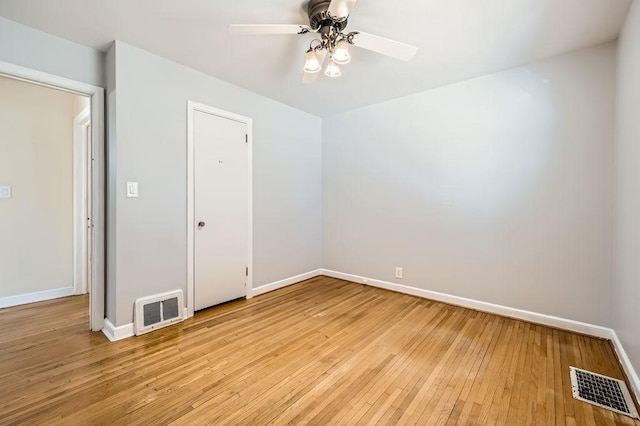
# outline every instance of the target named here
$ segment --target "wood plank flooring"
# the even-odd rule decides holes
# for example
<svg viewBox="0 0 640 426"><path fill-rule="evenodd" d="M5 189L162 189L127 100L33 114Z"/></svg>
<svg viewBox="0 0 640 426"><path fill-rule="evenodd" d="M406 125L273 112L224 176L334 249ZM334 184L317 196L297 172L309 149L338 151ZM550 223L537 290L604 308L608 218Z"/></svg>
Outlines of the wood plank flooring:
<svg viewBox="0 0 640 426"><path fill-rule="evenodd" d="M142 336L111 343L100 333L88 333L87 297L73 297L0 310L0 424L147 425L251 424L452 424L566 424L573 425L640 424L633 419L572 399L569 378L569 365L623 379L623 374L608 341L325 277L318 277L253 299L237 301L197 313L194 319Z"/></svg>

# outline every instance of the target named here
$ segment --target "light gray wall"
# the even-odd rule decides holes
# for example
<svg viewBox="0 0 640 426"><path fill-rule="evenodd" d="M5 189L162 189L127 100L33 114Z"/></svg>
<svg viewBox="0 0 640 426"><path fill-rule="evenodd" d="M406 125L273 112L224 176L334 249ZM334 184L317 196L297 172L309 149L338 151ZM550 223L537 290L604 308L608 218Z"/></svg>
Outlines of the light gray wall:
<svg viewBox="0 0 640 426"><path fill-rule="evenodd" d="M105 70L106 112L105 116L106 170L106 253L105 300L105 316L115 322L117 301L116 296L116 202L117 154L116 123L117 116L116 114L117 102L115 82L116 76L115 49L115 43L113 43L105 56Z"/></svg>
<svg viewBox="0 0 640 426"><path fill-rule="evenodd" d="M0 185L12 186L12 199L0 199L0 298L69 287L73 286L73 130L74 110L80 96L0 76Z"/></svg>
<svg viewBox="0 0 640 426"><path fill-rule="evenodd" d="M115 226L115 234L109 233L109 243L116 252L108 265L108 304L115 295L115 318L113 306L108 307L108 317L117 326L131 322L134 300L138 297L176 289L186 289L186 167L187 101L192 100L253 118L254 262L254 287L320 268L321 218L321 122L319 118L284 105L120 42L116 42L114 51L116 104L114 118L109 105L109 121L115 119L115 135L109 135L110 161L110 181L116 169L115 191L109 190L110 205L115 208L115 217L111 217L110 226ZM139 181L140 198L130 200L125 197L126 181ZM109 99L113 92L109 86Z"/></svg>
<svg viewBox="0 0 640 426"><path fill-rule="evenodd" d="M393 281L393 266L404 266L405 278L400 283L606 325L611 323L611 219L612 151L609 147L613 124L614 45L607 45L325 119L323 126L317 118L119 42L109 64L103 53L0 18L0 60L104 87L109 76L109 234L107 314L117 326L131 321L132 301L138 296L183 286L186 273L185 247L186 99L191 99L254 118L254 221L255 287L319 267L321 242L324 267ZM634 238L620 237L617 246L621 254L616 269L616 324L623 337L634 312L625 306L634 276L629 261L624 268L624 254L632 255ZM633 169L625 150L633 149L621 133L619 151L617 234L627 234L633 203L620 201ZM635 70L638 5L634 4L627 26L621 63ZM633 129L629 104L633 91L617 105L623 109L618 128ZM141 183L141 198L134 201L124 198L124 184L129 179ZM638 88L631 71L621 71L620 79L629 87ZM324 141L323 168L321 175L321 137ZM322 204L317 200L323 182Z"/></svg>
<svg viewBox="0 0 640 426"><path fill-rule="evenodd" d="M640 204L640 192L638 188L640 181L640 5L637 0L633 3L619 39L618 52L618 89L617 108L616 169L615 184L616 196L615 233L613 305L614 327L636 371L640 371Z"/></svg>
<svg viewBox="0 0 640 426"><path fill-rule="evenodd" d="M606 326L611 324L613 148L616 44L609 44L334 116L323 121L323 267L333 270ZM404 267L404 279L394 279L394 266Z"/></svg>
<svg viewBox="0 0 640 426"><path fill-rule="evenodd" d="M6 62L97 86L104 87L104 53L31 28L0 17L0 61Z"/></svg>

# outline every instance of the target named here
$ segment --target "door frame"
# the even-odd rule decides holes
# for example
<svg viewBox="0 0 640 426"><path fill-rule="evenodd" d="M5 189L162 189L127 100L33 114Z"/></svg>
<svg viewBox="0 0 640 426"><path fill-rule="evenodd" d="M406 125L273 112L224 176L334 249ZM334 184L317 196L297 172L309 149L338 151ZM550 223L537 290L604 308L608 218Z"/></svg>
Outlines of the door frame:
<svg viewBox="0 0 640 426"><path fill-rule="evenodd" d="M194 152L194 116L197 111L246 124L247 128L247 160L248 186L247 190L248 204L248 246L247 261L248 269L245 293L248 300L253 296L253 184L252 177L253 173L252 150L252 119L244 116L233 113L193 101L188 100L187 105L187 292L186 296L187 306L187 316L191 318L194 314L195 298L195 278L194 274L195 264L195 204L194 187L195 183Z"/></svg>
<svg viewBox="0 0 640 426"><path fill-rule="evenodd" d="M104 89L100 87L9 63L0 61L0 75L10 78L90 97L91 115L93 165L92 172L92 204L93 208L92 225L93 232L92 249L94 256L91 273L91 285L89 301L90 329L95 332L104 329L105 309L105 169L104 126Z"/></svg>
<svg viewBox="0 0 640 426"><path fill-rule="evenodd" d="M91 148L87 134L87 128L91 126L90 106L87 106L74 117L73 124L73 176L74 232L74 291L76 295L85 294L90 291L91 276L87 273L91 256L87 228L92 235L91 229L90 186L87 179L90 175L92 166L88 160L91 153Z"/></svg>

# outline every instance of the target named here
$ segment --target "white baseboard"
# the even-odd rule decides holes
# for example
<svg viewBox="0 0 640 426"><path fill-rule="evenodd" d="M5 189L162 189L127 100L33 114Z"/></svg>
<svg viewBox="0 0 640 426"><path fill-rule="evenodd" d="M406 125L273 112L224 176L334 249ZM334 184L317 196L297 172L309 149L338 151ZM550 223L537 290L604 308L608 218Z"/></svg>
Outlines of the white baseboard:
<svg viewBox="0 0 640 426"><path fill-rule="evenodd" d="M595 325L548 315L519 309L476 300L422 289L390 282L384 281L328 270L323 270L323 275L394 291L425 298L467 308L531 322L607 339L611 337L611 329Z"/></svg>
<svg viewBox="0 0 640 426"><path fill-rule="evenodd" d="M113 342L134 336L134 324L132 323L126 324L122 326L116 327L107 319L105 317L104 323L104 327L102 331L109 340Z"/></svg>
<svg viewBox="0 0 640 426"><path fill-rule="evenodd" d="M75 295L74 287L68 287L66 288L62 288L42 291L7 297L0 298L0 308L3 308L48 300L53 299Z"/></svg>
<svg viewBox="0 0 640 426"><path fill-rule="evenodd" d="M253 289L251 296L255 296L294 284L301 281L321 275L321 270L319 269L270 283ZM116 327L107 319L105 319L102 331L109 340L113 342L134 336L134 324L132 323L126 324L122 326ZM184 319L188 318L188 309L184 307L183 316Z"/></svg>
<svg viewBox="0 0 640 426"><path fill-rule="evenodd" d="M122 326L116 327L105 317L104 323L104 327L102 331L109 340L113 342L134 336L134 323L126 324ZM183 320L188 319L188 310L185 306L183 309Z"/></svg>
<svg viewBox="0 0 640 426"><path fill-rule="evenodd" d="M256 296L262 294L272 291L297 283L323 274L321 268L316 270L310 271L302 274L287 278L258 287L252 289L252 296Z"/></svg>
<svg viewBox="0 0 640 426"><path fill-rule="evenodd" d="M635 393L636 402L640 402L640 379L625 351L622 344L614 330L611 330L611 340L619 360L632 387L632 393Z"/></svg>
<svg viewBox="0 0 640 426"><path fill-rule="evenodd" d="M622 366L632 386L632 390L635 394L636 400L640 400L640 380L627 355L615 331L610 328L553 316L470 299L399 284L325 269L321 269L321 275L327 276L416 296L476 310L522 320L610 340L613 345Z"/></svg>
<svg viewBox="0 0 640 426"><path fill-rule="evenodd" d="M640 395L640 380L629 359L616 333L613 329L577 321L490 303L394 283L325 269L319 269L267 284L253 289L252 295L255 296L279 289L302 281L322 275L398 292L454 305L526 321L611 340L623 368L632 386L632 390L638 400ZM116 328L109 320L105 318L105 328L101 331L112 341L117 341L134 335L132 322Z"/></svg>

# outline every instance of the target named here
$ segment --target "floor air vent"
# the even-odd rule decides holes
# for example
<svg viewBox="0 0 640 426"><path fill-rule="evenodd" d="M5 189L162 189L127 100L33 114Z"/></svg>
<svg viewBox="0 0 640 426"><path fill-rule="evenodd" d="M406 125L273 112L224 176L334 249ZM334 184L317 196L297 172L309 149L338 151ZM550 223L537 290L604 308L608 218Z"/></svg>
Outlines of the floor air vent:
<svg viewBox="0 0 640 426"><path fill-rule="evenodd" d="M183 320L183 312L184 308L183 301L183 294L181 290L177 290L170 292L164 293L137 299L135 303L135 334L139 335L179 322Z"/></svg>
<svg viewBox="0 0 640 426"><path fill-rule="evenodd" d="M581 400L606 409L638 419L638 414L631 396L624 381L583 370L574 367L570 367L570 372L573 396L576 399Z"/></svg>

